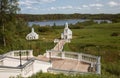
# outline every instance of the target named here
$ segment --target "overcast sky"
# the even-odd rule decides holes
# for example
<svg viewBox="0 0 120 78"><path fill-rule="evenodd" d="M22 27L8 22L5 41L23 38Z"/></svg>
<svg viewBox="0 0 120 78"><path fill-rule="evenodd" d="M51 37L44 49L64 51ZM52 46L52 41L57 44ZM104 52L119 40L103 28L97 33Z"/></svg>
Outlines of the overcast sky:
<svg viewBox="0 0 120 78"><path fill-rule="evenodd" d="M82 14L87 13L95 14L102 13L107 13L111 14L120 13L120 0L19 0L19 6L21 9L20 13L29 14L57 14L55 13L64 14L79 13L84 13Z"/></svg>

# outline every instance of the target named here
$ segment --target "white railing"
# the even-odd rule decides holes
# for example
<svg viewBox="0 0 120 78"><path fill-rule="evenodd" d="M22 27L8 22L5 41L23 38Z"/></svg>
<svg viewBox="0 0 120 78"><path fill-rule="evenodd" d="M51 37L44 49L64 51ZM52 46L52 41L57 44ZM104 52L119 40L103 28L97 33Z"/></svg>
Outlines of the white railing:
<svg viewBox="0 0 120 78"><path fill-rule="evenodd" d="M96 72L97 74L101 74L101 68L100 57L91 55L89 54L79 53L71 52L67 52L63 51L65 52L59 51L50 50L46 51L46 57L51 58L55 58L68 59L81 61L87 63L89 63L91 65L96 64Z"/></svg>
<svg viewBox="0 0 120 78"><path fill-rule="evenodd" d="M88 54L81 53L69 52L65 52L59 51L61 52L57 51L51 50L50 51L46 51L47 53L46 52L47 56L47 57L56 58L69 59L77 60L82 61L88 63L97 63L97 58L99 57ZM51 53L51 54L50 55L50 53Z"/></svg>
<svg viewBox="0 0 120 78"><path fill-rule="evenodd" d="M15 57L16 58L20 56L20 52L21 52L21 56L24 57L33 57L33 50L16 50L8 52L5 54L2 55L4 56Z"/></svg>

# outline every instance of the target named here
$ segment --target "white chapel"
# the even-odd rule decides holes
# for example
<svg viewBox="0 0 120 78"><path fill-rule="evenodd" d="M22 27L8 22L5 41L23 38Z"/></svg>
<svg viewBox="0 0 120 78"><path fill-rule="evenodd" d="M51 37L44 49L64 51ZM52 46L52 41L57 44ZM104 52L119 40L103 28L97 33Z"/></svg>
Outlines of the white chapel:
<svg viewBox="0 0 120 78"><path fill-rule="evenodd" d="M61 39L68 40L72 39L72 31L69 29L68 24L67 22L65 25L64 31L65 32L61 33Z"/></svg>
<svg viewBox="0 0 120 78"><path fill-rule="evenodd" d="M34 29L33 27L31 33L29 33L26 37L27 40L35 40L39 39L39 35L34 31Z"/></svg>

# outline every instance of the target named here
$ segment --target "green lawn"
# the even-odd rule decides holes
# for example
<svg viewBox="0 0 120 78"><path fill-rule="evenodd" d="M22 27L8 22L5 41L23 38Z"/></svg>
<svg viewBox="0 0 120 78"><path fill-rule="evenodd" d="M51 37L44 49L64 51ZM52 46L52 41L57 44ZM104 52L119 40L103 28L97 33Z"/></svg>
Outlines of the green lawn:
<svg viewBox="0 0 120 78"><path fill-rule="evenodd" d="M102 60L101 58L102 68L102 77L106 76L107 77L111 76L112 78L116 78L120 76L120 65L119 67L120 63L120 23L116 23L114 24L103 24L97 25L87 26L82 29L72 29L73 33L73 40L72 38L71 43L66 43L64 47L64 51L68 51L79 52L87 53L95 55L97 55L101 56ZM50 42L53 43L53 39L56 38L60 38L60 35L62 31L63 33L63 29L56 29L52 32L48 32L45 34L41 34L42 37L45 37L47 41L52 41ZM117 36L112 36L113 33L117 33ZM49 43L48 46L50 45ZM52 45L54 44L50 44Z"/></svg>

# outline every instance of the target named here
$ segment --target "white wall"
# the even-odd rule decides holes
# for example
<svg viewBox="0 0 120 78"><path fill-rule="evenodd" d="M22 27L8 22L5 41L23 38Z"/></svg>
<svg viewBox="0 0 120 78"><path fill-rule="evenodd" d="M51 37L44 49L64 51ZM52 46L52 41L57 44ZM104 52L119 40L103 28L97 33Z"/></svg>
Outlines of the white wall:
<svg viewBox="0 0 120 78"><path fill-rule="evenodd" d="M3 66L7 66L16 67L20 65L20 60L18 59L6 58L4 58L3 62ZM24 62L27 62L22 60L22 64L26 63Z"/></svg>
<svg viewBox="0 0 120 78"><path fill-rule="evenodd" d="M34 67L34 73L39 72L41 70L43 72L47 72L47 69L52 66L51 65L49 62L47 62L35 60Z"/></svg>
<svg viewBox="0 0 120 78"><path fill-rule="evenodd" d="M9 69L3 68L1 69L0 67L0 78L9 78L10 76L14 77L12 76L17 77L15 76L20 75L20 70L14 69Z"/></svg>

